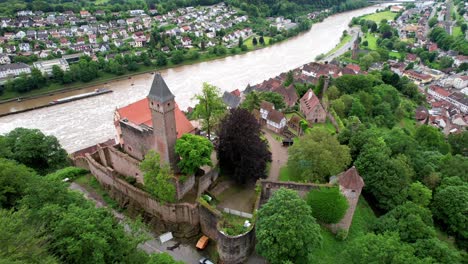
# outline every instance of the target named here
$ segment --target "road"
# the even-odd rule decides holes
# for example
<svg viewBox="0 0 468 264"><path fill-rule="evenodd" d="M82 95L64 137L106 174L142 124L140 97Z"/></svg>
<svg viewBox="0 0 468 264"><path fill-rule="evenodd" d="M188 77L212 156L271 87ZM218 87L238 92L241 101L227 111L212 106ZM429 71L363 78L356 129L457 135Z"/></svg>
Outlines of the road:
<svg viewBox="0 0 468 264"><path fill-rule="evenodd" d="M358 36L358 32L361 36L362 34L359 28L360 27L353 27L348 30L348 32L352 37L352 39L340 48L335 52L322 59L322 61L331 61L335 58L340 56L346 52L352 49L354 43Z"/></svg>
<svg viewBox="0 0 468 264"><path fill-rule="evenodd" d="M287 147L283 147L281 142L275 139L275 136L277 136L268 130L264 129L263 132L265 132L265 136L268 141L272 155L272 160L270 169L268 177L268 180L272 180L275 181L279 180L279 176L280 168L286 165L287 163L288 156Z"/></svg>
<svg viewBox="0 0 468 264"><path fill-rule="evenodd" d="M175 238L163 244L160 241L158 235L145 229L144 231L150 239L143 243L138 246L139 248L143 250L149 254L154 253L160 253L165 252L171 255L175 260L182 261L185 263L198 263L199 259L203 257L199 251L198 251L191 245L181 243L180 246L172 250L166 249L179 243ZM118 221L124 225L125 230L129 230L128 224L125 224L126 216L108 207L106 203L99 194L89 190L80 185L76 183L71 183L69 188L76 191L82 193L85 198L94 202L98 208L108 208L112 212L114 216Z"/></svg>

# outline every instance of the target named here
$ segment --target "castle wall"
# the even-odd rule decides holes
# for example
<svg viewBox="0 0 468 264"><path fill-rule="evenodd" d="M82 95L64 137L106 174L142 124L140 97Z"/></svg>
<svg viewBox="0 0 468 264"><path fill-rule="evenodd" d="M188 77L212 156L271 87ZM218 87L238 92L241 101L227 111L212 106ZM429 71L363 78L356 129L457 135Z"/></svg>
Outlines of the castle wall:
<svg viewBox="0 0 468 264"><path fill-rule="evenodd" d="M182 199L188 192L192 190L195 184L195 176L193 175L189 175L183 182L179 180L175 182L176 186L176 195L178 200Z"/></svg>
<svg viewBox="0 0 468 264"><path fill-rule="evenodd" d="M260 180L261 188L261 196L259 206L261 206L267 202L274 192L281 188L285 188L294 190L298 192L299 196L305 197L308 192L313 189L317 189L320 187L329 187L332 185L326 184L310 184L306 183L286 182L280 182L264 180Z"/></svg>
<svg viewBox="0 0 468 264"><path fill-rule="evenodd" d="M213 240L217 241L218 238L217 225L220 219L222 218L222 214L216 209L211 207L211 206L204 204L204 201L201 201L199 207L200 225L202 233L209 237Z"/></svg>
<svg viewBox="0 0 468 264"><path fill-rule="evenodd" d="M138 160L143 160L145 155L154 145L154 140L153 133L151 128L147 128L146 130L141 130L141 128L135 128L132 124L124 122L120 122L121 138L123 141L123 147L126 153L127 153L134 158Z"/></svg>
<svg viewBox="0 0 468 264"><path fill-rule="evenodd" d="M255 247L255 229L253 226L247 233L235 236L230 236L226 234L217 229L218 234L217 245L217 249L220 257L224 264L237 264L244 263L247 259L252 253Z"/></svg>
<svg viewBox="0 0 468 264"><path fill-rule="evenodd" d="M111 167L121 175L133 177L137 179L137 182L142 183L144 182L143 175L139 167L139 161L125 153L122 152L112 147L100 148L99 146L98 152L101 159L101 163L106 166ZM102 160L104 156L105 160Z"/></svg>
<svg viewBox="0 0 468 264"><path fill-rule="evenodd" d="M121 206L125 207L129 205L133 205L144 210L144 212L161 220L166 222L173 223L188 224L198 228L200 218L197 204L183 203L168 203L164 204L155 200L147 193L135 187L116 176L116 171L109 167L104 166L97 162L89 153L83 158L77 158L80 159L85 159L91 172L105 189L109 190L109 193L112 198L119 202ZM83 164L83 161L75 161L75 165Z"/></svg>
<svg viewBox="0 0 468 264"><path fill-rule="evenodd" d="M217 180L219 173L217 168L210 168L210 170L198 179L198 184L197 197L200 197L204 191L205 192L211 185L211 184Z"/></svg>
<svg viewBox="0 0 468 264"><path fill-rule="evenodd" d="M347 198L349 207L345 214L343 218L339 223L330 225L330 228L333 233L337 233L340 230L349 230L350 226L351 226L354 214L355 211L357 206L361 191L357 189L354 193L352 190L346 189L341 186L340 185L340 190L345 197Z"/></svg>

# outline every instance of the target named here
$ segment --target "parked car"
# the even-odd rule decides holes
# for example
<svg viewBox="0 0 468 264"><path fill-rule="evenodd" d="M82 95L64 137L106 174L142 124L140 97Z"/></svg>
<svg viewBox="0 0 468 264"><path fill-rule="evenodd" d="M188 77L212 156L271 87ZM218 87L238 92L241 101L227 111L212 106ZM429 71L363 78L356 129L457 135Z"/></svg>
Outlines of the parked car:
<svg viewBox="0 0 468 264"><path fill-rule="evenodd" d="M214 264L212 261L207 258L203 258L199 260L199 264Z"/></svg>

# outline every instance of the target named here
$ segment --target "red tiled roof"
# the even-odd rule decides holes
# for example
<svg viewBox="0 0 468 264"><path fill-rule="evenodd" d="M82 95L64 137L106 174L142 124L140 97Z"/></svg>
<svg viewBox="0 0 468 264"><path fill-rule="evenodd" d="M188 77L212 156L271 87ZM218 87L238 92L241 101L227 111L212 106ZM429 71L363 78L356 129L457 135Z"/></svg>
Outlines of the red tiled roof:
<svg viewBox="0 0 468 264"><path fill-rule="evenodd" d="M116 110L118 113L121 119L125 118L131 122L135 124L140 125L144 124L152 128L152 120L151 111L149 107L149 103L147 97L131 104ZM177 135L178 138L184 134L192 132L195 129L187 118L182 112L176 103L175 112Z"/></svg>
<svg viewBox="0 0 468 264"><path fill-rule="evenodd" d="M238 90L240 89L236 89L236 90L231 91L231 94L236 95L234 96L240 97L241 95L240 91Z"/></svg>
<svg viewBox="0 0 468 264"><path fill-rule="evenodd" d="M435 86L431 86L430 89L431 89L438 94L442 96L448 97L451 93L448 91L439 86L433 85Z"/></svg>

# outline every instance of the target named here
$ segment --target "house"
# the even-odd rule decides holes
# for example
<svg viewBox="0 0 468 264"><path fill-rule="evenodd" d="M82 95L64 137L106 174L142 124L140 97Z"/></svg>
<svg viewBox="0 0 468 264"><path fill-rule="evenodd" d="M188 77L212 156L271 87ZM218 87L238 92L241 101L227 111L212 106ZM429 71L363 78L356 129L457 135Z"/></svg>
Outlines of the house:
<svg viewBox="0 0 468 264"><path fill-rule="evenodd" d="M83 18L90 17L91 15L88 11L84 10L81 10L80 12L80 16Z"/></svg>
<svg viewBox="0 0 468 264"><path fill-rule="evenodd" d="M400 12L404 10L404 7L402 6L397 5L393 5L392 7L391 5L390 11L396 13Z"/></svg>
<svg viewBox="0 0 468 264"><path fill-rule="evenodd" d="M458 67L463 63L468 63L468 56L461 55L457 55L459 56L456 56L454 61L454 65Z"/></svg>
<svg viewBox="0 0 468 264"><path fill-rule="evenodd" d="M265 124L269 113L270 112L274 109L274 105L271 103L266 101L262 101L260 105L260 122L261 124Z"/></svg>
<svg viewBox="0 0 468 264"><path fill-rule="evenodd" d="M288 88L287 86L287 88L282 85L273 89L272 88L272 92L275 92L282 95L285 103L287 107L293 107L296 103L298 99L298 96L294 87L292 83Z"/></svg>
<svg viewBox="0 0 468 264"><path fill-rule="evenodd" d="M283 113L278 111L274 109L271 109L268 113L266 120L266 122L267 128L277 133L282 133L283 129L284 129L287 123L286 117L285 117Z"/></svg>
<svg viewBox="0 0 468 264"><path fill-rule="evenodd" d="M453 79L453 87L457 89L462 89L467 87L468 85L468 76L458 76Z"/></svg>
<svg viewBox="0 0 468 264"><path fill-rule="evenodd" d="M31 47L29 43L19 43L19 50L23 52L27 52L31 51Z"/></svg>
<svg viewBox="0 0 468 264"><path fill-rule="evenodd" d="M318 98L311 89L309 89L300 100L300 110L304 115L306 118L306 120L312 123L324 123L326 120L326 112L320 102Z"/></svg>
<svg viewBox="0 0 468 264"><path fill-rule="evenodd" d="M6 54L0 54L0 64L4 65L5 64L10 64L11 62L11 61L8 55Z"/></svg>
<svg viewBox="0 0 468 264"><path fill-rule="evenodd" d="M406 60L410 62L416 62L418 58L416 54L407 53L409 54L406 55Z"/></svg>
<svg viewBox="0 0 468 264"><path fill-rule="evenodd" d="M42 74L50 76L52 75L52 72L53 66L57 66L64 71L68 71L69 69L69 65L67 61L63 58L59 58L61 59L57 59L42 61L38 61L33 63L33 67L37 68L38 69L42 72Z"/></svg>
<svg viewBox="0 0 468 264"><path fill-rule="evenodd" d="M192 40L188 37L183 37L181 41L182 41L182 45L185 47L188 47L192 45Z"/></svg>
<svg viewBox="0 0 468 264"><path fill-rule="evenodd" d="M236 93L230 92L225 91L222 98L224 102L230 110L238 107L240 103L241 99L240 94L240 92L238 96Z"/></svg>
<svg viewBox="0 0 468 264"><path fill-rule="evenodd" d="M0 79L4 79L12 77L16 77L23 73L29 74L31 71L30 67L24 63L11 63L13 64L0 65Z"/></svg>
<svg viewBox="0 0 468 264"><path fill-rule="evenodd" d="M417 84L424 84L428 83L432 81L432 76L423 73L419 73L413 70L406 70L405 72L404 70L403 76L405 76L412 80Z"/></svg>

